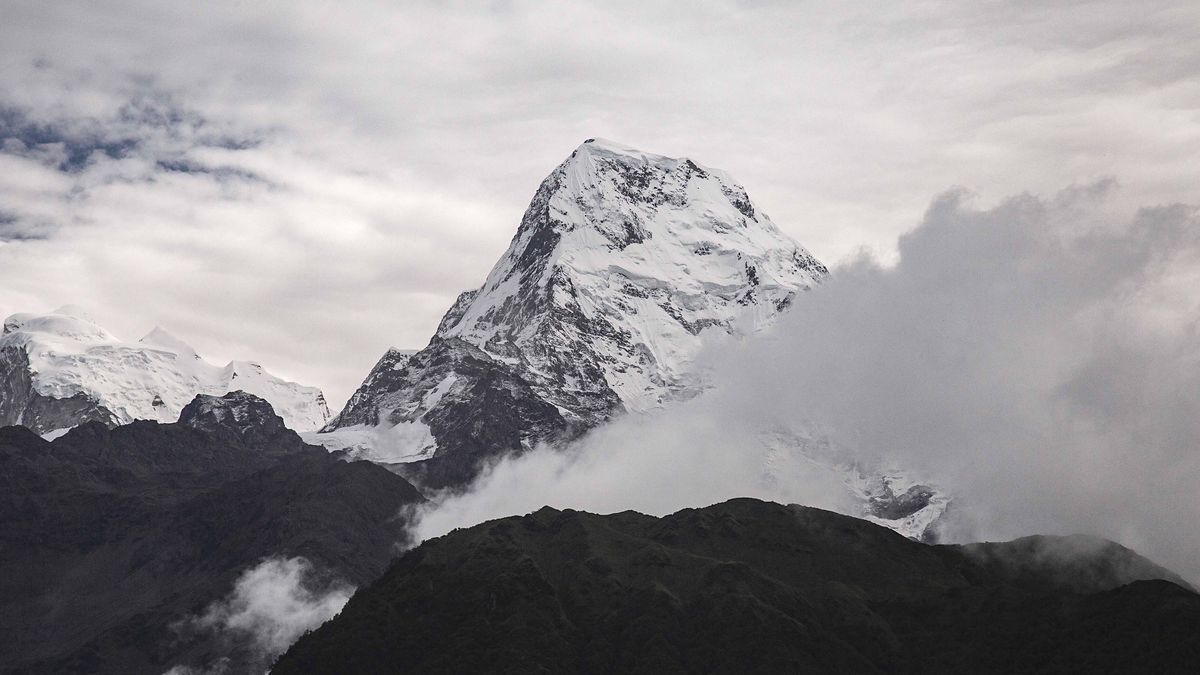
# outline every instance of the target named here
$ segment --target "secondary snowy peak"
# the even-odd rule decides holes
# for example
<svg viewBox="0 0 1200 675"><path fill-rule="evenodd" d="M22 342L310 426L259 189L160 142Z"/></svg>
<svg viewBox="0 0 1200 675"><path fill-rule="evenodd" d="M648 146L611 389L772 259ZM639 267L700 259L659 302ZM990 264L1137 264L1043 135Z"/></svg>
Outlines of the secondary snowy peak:
<svg viewBox="0 0 1200 675"><path fill-rule="evenodd" d="M116 342L117 338L91 320L77 313L75 308L68 306L43 315L28 313L13 314L5 319L3 331L0 337L22 334L29 336L38 335L48 343L64 344L94 342ZM14 341L22 338L14 337L10 339Z"/></svg>
<svg viewBox="0 0 1200 675"><path fill-rule="evenodd" d="M402 377L402 370L417 350L403 350L392 347L381 358L371 370L364 381L352 395L341 412L329 424L330 428L358 424L375 424L379 416L378 406L382 397L388 393L403 388L403 383L398 378Z"/></svg>
<svg viewBox="0 0 1200 675"><path fill-rule="evenodd" d="M524 216L518 232L479 290L462 294L443 320L437 336L461 338L527 373L536 389L552 402L583 419L604 417L618 409L645 410L695 388L690 366L708 332L739 333L761 328L789 303L794 294L819 282L828 272L820 262L781 231L728 174L693 162L643 152L594 138L582 144L542 182Z"/></svg>
<svg viewBox="0 0 1200 675"><path fill-rule="evenodd" d="M89 421L99 421L111 426L141 419L172 422L197 394L221 395L232 390L244 390L268 400L290 428L301 430L317 429L328 421L329 411L320 390L280 379L268 373L257 363L235 361L221 367L204 361L191 346L157 327L136 343L125 343L76 310L59 310L46 314L16 314L6 318L0 341L0 424L22 424L43 434Z"/></svg>
<svg viewBox="0 0 1200 675"><path fill-rule="evenodd" d="M157 326L137 342L150 347L156 347L163 348L181 355L190 355L197 359L200 358L194 349L189 345L180 339L169 333Z"/></svg>

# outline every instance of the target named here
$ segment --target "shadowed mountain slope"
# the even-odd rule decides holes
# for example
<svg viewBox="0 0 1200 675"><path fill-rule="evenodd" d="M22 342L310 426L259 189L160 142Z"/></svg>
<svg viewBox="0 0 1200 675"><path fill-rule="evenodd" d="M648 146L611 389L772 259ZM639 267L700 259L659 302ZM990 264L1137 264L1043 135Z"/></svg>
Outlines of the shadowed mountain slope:
<svg viewBox="0 0 1200 675"><path fill-rule="evenodd" d="M223 397L200 396L185 408L178 424L139 422L109 430L101 423L88 423L49 443L23 427L0 428L0 612L6 627L0 634L0 672L77 673L161 673L177 663L205 662L230 650L236 667L238 645L215 645L205 635L179 637L171 627L228 594L240 574L269 556L304 557L320 572L354 585L375 579L394 556L405 526L397 516L404 506L424 500L407 481L371 463L342 463L322 449L306 445L262 399L238 391Z"/></svg>
<svg viewBox="0 0 1200 675"><path fill-rule="evenodd" d="M628 512L604 516L545 508L533 514L490 522L429 541L401 557L381 579L357 593L338 617L301 639L276 663L274 674L505 672L604 673L833 673L1190 672L1200 654L1200 598L1179 578L1123 547L1095 539L1036 537L1009 543L944 546L924 545L867 522L816 509L741 499L659 518Z"/></svg>

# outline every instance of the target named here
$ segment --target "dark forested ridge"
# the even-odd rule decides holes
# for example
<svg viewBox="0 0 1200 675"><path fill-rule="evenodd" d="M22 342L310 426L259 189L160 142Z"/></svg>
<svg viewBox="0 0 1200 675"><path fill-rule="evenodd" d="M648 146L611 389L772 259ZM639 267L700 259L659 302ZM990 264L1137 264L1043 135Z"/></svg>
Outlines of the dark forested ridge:
<svg viewBox="0 0 1200 675"><path fill-rule="evenodd" d="M406 480L371 462L347 463L301 441L261 399L238 392L221 397L198 397L175 424L140 422L115 428L86 423L51 443L22 427L0 428L0 673L162 673L174 665L224 665L227 673L262 672L261 653L221 638L181 633L172 627L228 594L241 572L272 556L303 556L324 574L361 587L340 616L304 637L278 660L275 673L439 673L444 672L651 673L838 672L848 673L1191 672L1200 657L1200 598L1182 579L1115 543L1084 537L1029 537L1005 543L940 546L919 543L865 521L812 508L741 499L658 518L630 512L602 516L550 508L453 532L393 558L405 533L404 508L424 499Z"/></svg>
<svg viewBox="0 0 1200 675"><path fill-rule="evenodd" d="M630 512L604 516L545 508L533 514L489 522L430 541L404 555L376 582L358 592L338 617L301 639L275 665L276 675L327 673L435 673L466 672L557 673L964 673L1193 672L1200 659L1200 598L1178 577L1117 544L1083 537L1031 537L1003 544L936 546L918 543L872 523L816 509L739 499L702 509L688 509L660 519Z"/></svg>
<svg viewBox="0 0 1200 675"><path fill-rule="evenodd" d="M339 462L324 450L304 444L262 400L236 391L223 397L198 397L175 424L141 422L110 429L99 423L84 424L51 443L20 426L0 430L0 672L158 674L194 656L201 663L214 656L229 656L230 646L181 641L170 626L229 593L239 574L269 556L304 556L319 570L355 585L375 579L394 556L405 525L395 516L406 505L424 500L407 481L374 464Z"/></svg>

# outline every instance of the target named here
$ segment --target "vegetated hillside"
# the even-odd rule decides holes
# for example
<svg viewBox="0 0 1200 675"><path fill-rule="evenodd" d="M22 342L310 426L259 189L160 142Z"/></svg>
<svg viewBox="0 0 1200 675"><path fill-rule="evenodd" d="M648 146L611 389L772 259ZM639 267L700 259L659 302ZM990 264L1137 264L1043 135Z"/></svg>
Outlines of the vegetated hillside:
<svg viewBox="0 0 1200 675"><path fill-rule="evenodd" d="M545 508L533 514L490 522L429 541L401 557L379 581L357 592L338 617L301 639L275 664L274 675L345 673L543 672L548 673L938 673L1193 672L1200 659L1200 599L1181 579L1117 544L1085 537L1032 537L1008 543L942 547L918 543L872 523L816 509L739 499L698 510L688 509L660 519L631 512L602 515Z"/></svg>
<svg viewBox="0 0 1200 675"><path fill-rule="evenodd" d="M340 463L323 449L305 445L261 399L238 391L219 398L200 396L185 409L178 424L137 422L110 430L100 423L88 423L49 443L23 427L0 428L0 614L5 620L0 636L0 672L159 673L176 664L228 655L236 672L239 646L210 644L202 635L180 640L171 626L228 594L241 572L271 556L304 556L321 572L357 585L376 578L393 557L405 526L396 516L403 506L424 500L407 481L371 463Z"/></svg>

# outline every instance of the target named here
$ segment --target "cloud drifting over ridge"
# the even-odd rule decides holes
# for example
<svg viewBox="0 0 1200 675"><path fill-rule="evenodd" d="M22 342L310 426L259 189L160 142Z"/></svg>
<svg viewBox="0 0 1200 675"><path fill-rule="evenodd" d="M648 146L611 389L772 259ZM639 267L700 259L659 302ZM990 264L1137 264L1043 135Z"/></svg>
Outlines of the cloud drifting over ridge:
<svg viewBox="0 0 1200 675"><path fill-rule="evenodd" d="M1113 203L1114 183L1103 181L1043 198L1020 194L990 208L977 208L962 190L936 199L919 226L900 239L898 264L888 268L865 256L836 270L829 282L802 296L770 334L711 354L715 387L702 398L650 418L626 418L589 436L579 456L542 450L503 463L464 496L450 499L424 520L422 534L427 536L492 517L527 511L542 503L575 508L640 508L656 514L745 494L845 509L821 478L793 465L764 485L761 471L770 464L752 430L768 428L819 429L837 444L852 449L854 461L906 467L955 493L945 534L955 540L1004 539L1035 533L1088 533L1117 540L1196 581L1200 576L1195 554L1200 548L1200 506L1193 483L1200 470L1200 245L1200 211L1181 205L1141 209L1131 216Z"/></svg>
<svg viewBox="0 0 1200 675"><path fill-rule="evenodd" d="M826 262L834 263L861 244L888 255L898 235L918 219L928 197L958 183L995 196L1118 175L1138 203L1200 202L1191 176L1199 145L1200 8L1188 2L1009 3L752 3L718 0L678 7L636 2L340 3L336 9L316 2L168 4L131 0L104 3L7 0L0 35L7 47L0 61L0 314L80 303L127 339L161 323L214 359L251 358L282 374L325 387L336 407L388 345L420 347L457 293L478 284L504 247L538 181L585 137L602 136L726 169L743 181L760 207Z"/></svg>
<svg viewBox="0 0 1200 675"><path fill-rule="evenodd" d="M302 635L334 617L350 599L354 589L343 584L319 584L317 573L305 558L269 558L242 573L228 597L213 603L200 615L181 622L175 629L185 633L210 634L224 644L224 652L236 654L238 670L265 672L272 660L282 653ZM219 675L231 670L231 658L224 657L202 667L179 665L168 671L168 675Z"/></svg>

